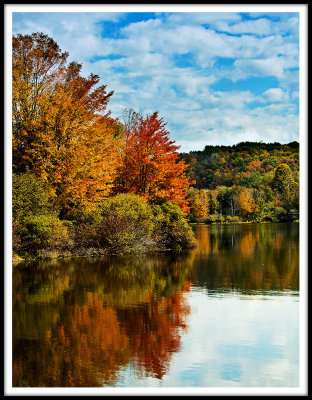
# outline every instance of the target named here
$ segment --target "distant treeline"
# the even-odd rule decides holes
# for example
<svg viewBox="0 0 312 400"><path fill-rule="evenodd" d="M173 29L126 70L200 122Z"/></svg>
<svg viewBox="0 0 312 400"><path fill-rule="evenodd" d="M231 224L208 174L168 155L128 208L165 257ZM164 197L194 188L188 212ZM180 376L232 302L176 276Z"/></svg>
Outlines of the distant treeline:
<svg viewBox="0 0 312 400"><path fill-rule="evenodd" d="M184 160L188 166L186 172L191 180L196 182L189 190L191 212L190 217L192 221L205 220L209 222L217 221L221 222L226 221L278 221L298 219L299 213L299 142L291 142L287 144L255 142L244 142L231 146L216 146L208 145L201 151L194 151L180 154L180 159Z"/></svg>

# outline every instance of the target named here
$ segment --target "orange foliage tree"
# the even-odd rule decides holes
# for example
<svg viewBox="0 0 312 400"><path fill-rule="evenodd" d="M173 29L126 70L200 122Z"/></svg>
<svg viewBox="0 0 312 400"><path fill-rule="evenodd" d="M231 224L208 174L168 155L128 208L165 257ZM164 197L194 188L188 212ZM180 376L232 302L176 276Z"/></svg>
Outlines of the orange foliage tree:
<svg viewBox="0 0 312 400"><path fill-rule="evenodd" d="M259 160L254 160L250 162L249 162L247 166L246 167L246 171L253 172L259 172L261 168L261 161Z"/></svg>
<svg viewBox="0 0 312 400"><path fill-rule="evenodd" d="M241 214L244 216L248 216L255 212L259 211L259 207L257 203L255 201L253 196L254 190L249 188L241 188L240 195L239 193L238 199L238 203L240 210Z"/></svg>
<svg viewBox="0 0 312 400"><path fill-rule="evenodd" d="M191 183L185 173L187 166L183 161L179 161L177 151L179 147L169 140L169 132L165 129L166 123L158 115L158 111L154 113L145 117L139 116L127 133L122 167L120 168L118 178L116 182L116 190L120 192L133 192L147 198L151 203L160 204L167 201L170 201L180 206L184 211L189 212L187 196L187 190Z"/></svg>
<svg viewBox="0 0 312 400"><path fill-rule="evenodd" d="M73 207L82 205L88 208L109 194L114 180L120 152L118 150L120 143L115 138L120 126L119 122L109 117L106 109L109 99L113 93L107 93L105 85L98 86L99 76L92 74L87 78L80 76L81 65L73 62L66 66L67 53L62 53L57 44L46 35L35 33L31 35L17 35L13 40L13 172L19 173L31 170L40 178L47 181L52 185L65 213Z"/></svg>

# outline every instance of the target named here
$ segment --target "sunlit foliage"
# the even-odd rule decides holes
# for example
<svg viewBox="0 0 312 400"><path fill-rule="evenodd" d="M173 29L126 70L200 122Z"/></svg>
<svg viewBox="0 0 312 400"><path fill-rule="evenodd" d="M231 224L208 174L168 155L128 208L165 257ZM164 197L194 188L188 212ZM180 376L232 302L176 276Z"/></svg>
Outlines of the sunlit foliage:
<svg viewBox="0 0 312 400"><path fill-rule="evenodd" d="M92 74L86 79L80 75L81 65L74 62L66 64L67 54L62 52L54 40L43 34L35 33L31 35L18 35L13 37L13 155L13 171L17 173L31 171L41 179L51 184L62 207L63 216L74 207L82 204L91 207L102 198L110 193L119 156L119 142L114 137L118 127L117 122L108 116L106 109L111 93L106 93L106 85L99 86L99 76Z"/></svg>
<svg viewBox="0 0 312 400"><path fill-rule="evenodd" d="M179 161L177 152L178 148L169 137L169 131L165 129L166 123L158 115L158 111L145 117L139 116L133 121L126 131L125 144L125 151L123 157L123 162L119 173L117 190L123 192L132 192L140 195L147 199L152 203L159 204L169 201L178 205L185 211L189 211L188 202L186 199L188 186L190 186L190 182L185 173L186 166L184 161Z"/></svg>
<svg viewBox="0 0 312 400"><path fill-rule="evenodd" d="M203 151L195 151L179 156L188 163L187 174L196 180L196 184L189 191L191 211L190 218L196 221L204 220L214 222L229 221L234 218L245 221L266 221L295 220L299 218L299 147L297 142L287 144L243 142L233 146L206 146ZM198 204L201 204L200 209L207 215L198 214ZM209 196L209 201L202 201L205 196Z"/></svg>
<svg viewBox="0 0 312 400"><path fill-rule="evenodd" d="M139 249L145 236L153 244L151 237L154 216L149 205L172 202L188 213L187 190L191 183L185 174L186 164L178 159L178 147L170 138L164 122L156 112L145 117L131 109L124 112L123 123L111 117L107 106L113 92L107 92L106 85L101 85L99 76L91 73L87 78L81 75L82 65L75 62L67 63L68 54L63 52L53 39L42 33L34 33L30 35L13 35L12 69L13 73L12 117L13 181L13 227L15 250L23 248L28 251L41 248L45 237L42 231L55 224L69 228L69 238L64 240L64 247L71 249L91 247L118 251ZM187 233L185 226L185 215L181 213L181 237L187 236L193 241L191 230ZM35 238L37 245L31 243L31 229L39 230L41 239ZM31 216L36 219L36 228L29 226ZM52 225L47 221L49 214L54 218ZM71 221L72 225L62 225L62 220ZM26 227L23 219L29 219ZM181 247L181 239L176 246Z"/></svg>

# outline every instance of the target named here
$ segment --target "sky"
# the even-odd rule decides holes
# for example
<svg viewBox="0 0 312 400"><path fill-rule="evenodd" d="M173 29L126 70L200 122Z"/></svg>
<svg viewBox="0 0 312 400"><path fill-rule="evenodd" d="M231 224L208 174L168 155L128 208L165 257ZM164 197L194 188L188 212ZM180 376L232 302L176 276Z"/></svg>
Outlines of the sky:
<svg viewBox="0 0 312 400"><path fill-rule="evenodd" d="M201 150L207 145L232 145L244 141L257 141L286 143L299 140L299 12L95 12L62 12L62 7L57 7L61 12L12 12L12 34L22 33L44 32L54 39L63 51L69 51L69 60L82 63L82 75L98 74L108 90L115 91L108 105L113 117L121 117L125 108L149 114L157 110L166 123L172 139L180 146L180 151Z"/></svg>

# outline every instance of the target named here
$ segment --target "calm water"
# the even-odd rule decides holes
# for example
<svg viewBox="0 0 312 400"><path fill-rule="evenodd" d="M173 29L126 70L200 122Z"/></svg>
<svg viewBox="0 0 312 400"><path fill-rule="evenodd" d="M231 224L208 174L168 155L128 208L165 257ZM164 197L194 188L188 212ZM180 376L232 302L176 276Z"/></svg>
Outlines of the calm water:
<svg viewBox="0 0 312 400"><path fill-rule="evenodd" d="M94 259L57 260L15 267L13 274L13 387L98 387L103 386L140 387L297 387L299 383L299 225L293 224L198 225L193 227L199 242L198 248L175 256L162 254Z"/></svg>

